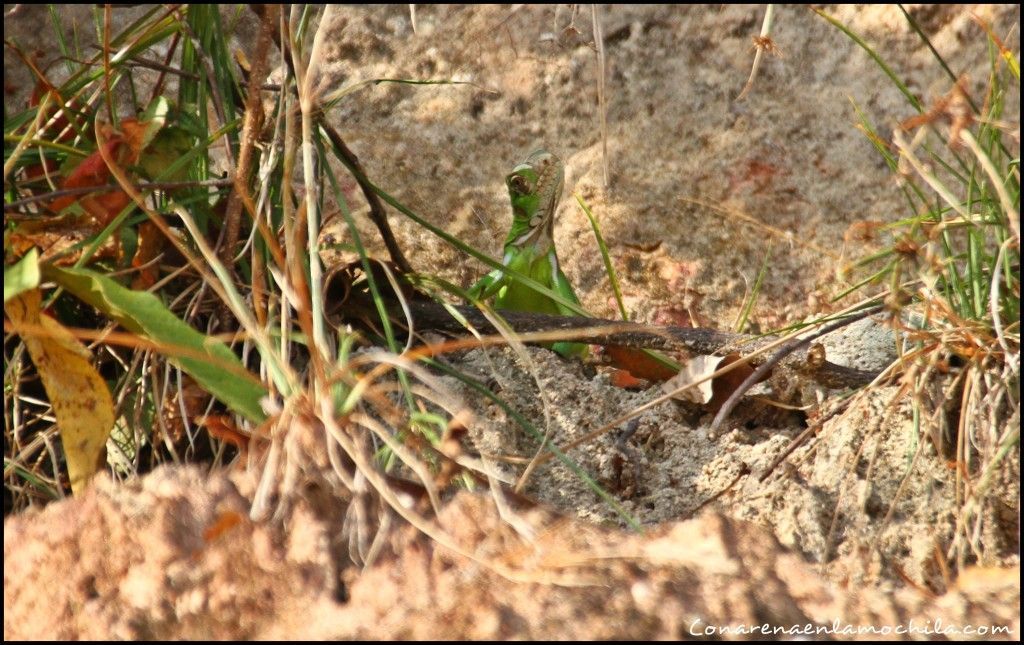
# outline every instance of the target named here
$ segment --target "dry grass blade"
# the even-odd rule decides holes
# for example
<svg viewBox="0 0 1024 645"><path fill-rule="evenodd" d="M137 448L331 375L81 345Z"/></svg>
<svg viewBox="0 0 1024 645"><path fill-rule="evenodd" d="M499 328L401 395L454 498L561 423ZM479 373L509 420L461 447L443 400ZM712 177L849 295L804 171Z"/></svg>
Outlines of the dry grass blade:
<svg viewBox="0 0 1024 645"><path fill-rule="evenodd" d="M602 143L602 175L604 188L608 189L610 185L608 150L608 136L606 86L606 54L603 31L599 14L599 4L592 4L592 19L594 40L597 52L597 73L598 107L600 118L600 128Z"/></svg>
<svg viewBox="0 0 1024 645"><path fill-rule="evenodd" d="M766 10L759 36L753 38L755 55L750 74L741 92L736 98L737 101L743 100L749 92L753 85L757 76L764 52L776 55L782 55L777 46L770 37L774 14L775 4L768 4Z"/></svg>

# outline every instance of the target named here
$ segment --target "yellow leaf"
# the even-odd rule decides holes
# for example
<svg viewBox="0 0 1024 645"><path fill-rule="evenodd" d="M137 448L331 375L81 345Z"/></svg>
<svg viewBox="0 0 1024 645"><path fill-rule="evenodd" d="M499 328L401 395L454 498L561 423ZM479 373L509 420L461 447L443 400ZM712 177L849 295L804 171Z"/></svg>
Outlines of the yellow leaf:
<svg viewBox="0 0 1024 645"><path fill-rule="evenodd" d="M93 366L90 353L71 333L52 318L40 312L41 297L39 289L23 293L5 304L5 311L22 337L39 374L55 413L68 467L70 483L74 494L80 494L91 477L105 462L105 444L114 423L114 405L108 386Z"/></svg>

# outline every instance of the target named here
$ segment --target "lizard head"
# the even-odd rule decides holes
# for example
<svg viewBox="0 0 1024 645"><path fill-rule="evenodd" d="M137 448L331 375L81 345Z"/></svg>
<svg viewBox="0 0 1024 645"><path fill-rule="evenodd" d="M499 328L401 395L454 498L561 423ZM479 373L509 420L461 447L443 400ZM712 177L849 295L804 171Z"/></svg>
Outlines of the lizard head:
<svg viewBox="0 0 1024 645"><path fill-rule="evenodd" d="M506 178L513 212L513 223L506 244L521 247L531 242L538 247L542 246L546 247L552 243L554 214L562 193L564 176L564 165L558 157L542 149L535 151L524 161L516 166Z"/></svg>

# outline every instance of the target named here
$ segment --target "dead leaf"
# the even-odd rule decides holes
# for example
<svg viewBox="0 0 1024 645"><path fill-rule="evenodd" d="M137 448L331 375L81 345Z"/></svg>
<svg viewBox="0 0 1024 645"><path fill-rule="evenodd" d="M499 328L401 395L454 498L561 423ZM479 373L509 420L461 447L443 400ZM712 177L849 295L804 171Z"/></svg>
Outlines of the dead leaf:
<svg viewBox="0 0 1024 645"><path fill-rule="evenodd" d="M672 378L662 384L663 391L667 394L694 383L703 379L718 369L719 364L723 361L725 357L697 355L685 363L679 373ZM703 405L710 401L713 395L712 383L710 379L699 384L689 387L676 394L673 398Z"/></svg>
<svg viewBox="0 0 1024 645"><path fill-rule="evenodd" d="M250 435L246 432L239 429L230 416L224 415L206 415L197 417L196 420L199 424L206 428L210 435L224 442L234 446L243 453L247 451L250 439Z"/></svg>
<svg viewBox="0 0 1024 645"><path fill-rule="evenodd" d="M710 411L717 412L728 399L756 369L746 362L729 372L712 379L713 396L705 405ZM738 354L730 354L722 358L719 368L725 367L742 359ZM762 380L766 379L771 375L770 371Z"/></svg>
<svg viewBox="0 0 1024 645"><path fill-rule="evenodd" d="M53 200L49 205L50 210L58 212L76 202L103 226L108 225L132 200L122 189L100 188L112 182L112 174L100 151L96 150L77 165L70 173L62 184L61 189L96 187L102 190L84 195L68 195ZM135 165L138 161L150 129L150 124L136 119L123 119L119 131L108 125L100 126L104 133L104 151L122 167Z"/></svg>
<svg viewBox="0 0 1024 645"><path fill-rule="evenodd" d="M133 268L138 268L139 272L132 281L132 288L136 290L146 290L155 284L159 277L159 268L154 261L163 253L166 239L157 226L152 222L147 221L138 226L138 245L131 263Z"/></svg>
<svg viewBox="0 0 1024 645"><path fill-rule="evenodd" d="M655 359L649 354L642 350L612 345L608 345L604 347L605 354L609 357L612 365L618 368L628 371L633 377L645 379L649 381L662 382L675 376L675 372Z"/></svg>
<svg viewBox="0 0 1024 645"><path fill-rule="evenodd" d="M9 234L6 241L9 253L15 257L20 257L33 248L39 247L42 261L61 266L73 266L82 255L82 242L96 235L96 226L84 215L24 221L18 223L16 228ZM93 260L106 259L118 259L119 245L116 238L110 235L92 256Z"/></svg>
<svg viewBox="0 0 1024 645"><path fill-rule="evenodd" d="M609 382L612 386L624 389L639 389L645 387L648 383L646 380L637 378L628 371L621 369L614 369L610 374Z"/></svg>
<svg viewBox="0 0 1024 645"><path fill-rule="evenodd" d="M181 388L176 392L169 392L165 399L162 407L164 420L163 424L158 425L155 429L160 428L166 429L171 444L181 441L185 434L185 419L193 421L198 420L208 405L211 395L205 390L193 379L187 375L184 375L181 384ZM181 413L183 407L186 416L183 420Z"/></svg>
<svg viewBox="0 0 1024 645"><path fill-rule="evenodd" d="M92 364L92 355L72 334L55 320L40 311L41 297L39 290L35 288L5 303L5 311L20 333L40 376L55 414L65 454L72 491L76 495L81 494L89 480L105 462L105 444L114 424L114 405L108 386Z"/></svg>
<svg viewBox="0 0 1024 645"><path fill-rule="evenodd" d="M49 205L49 209L58 213L77 201L96 221L105 226L128 204L130 198L122 190L102 188L103 192L99 192L82 195L67 195L53 200ZM106 186L110 181L111 173L98 149L87 157L73 169L61 185L61 189L71 189ZM103 143L110 157L120 160L124 156L123 151L127 149L119 136Z"/></svg>
<svg viewBox="0 0 1024 645"><path fill-rule="evenodd" d="M704 380L709 375L741 359L739 354L734 353L726 356L697 356L686 363L678 375L661 385L666 394L693 383L702 382L680 392L675 398L699 404L714 412L721 408L724 403L755 370L749 364L745 364L715 378Z"/></svg>

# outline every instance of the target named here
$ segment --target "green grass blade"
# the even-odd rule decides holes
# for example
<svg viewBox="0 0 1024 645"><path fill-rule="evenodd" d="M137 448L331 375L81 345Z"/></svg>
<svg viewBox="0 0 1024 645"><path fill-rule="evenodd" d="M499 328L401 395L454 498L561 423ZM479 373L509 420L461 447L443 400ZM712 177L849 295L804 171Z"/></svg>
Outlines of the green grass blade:
<svg viewBox="0 0 1024 645"><path fill-rule="evenodd" d="M906 98L909 103L920 113L925 113L924 107L906 85L884 61L879 54L858 35L835 18L823 11L815 7L811 7L812 10L846 35L869 55Z"/></svg>
<svg viewBox="0 0 1024 645"><path fill-rule="evenodd" d="M623 300L620 285L615 271L611 261L607 245L601 233L599 225L591 210L580 194L575 195L577 201L589 220L602 256L607 275L609 279L622 319L628 321L629 317L626 311Z"/></svg>
<svg viewBox="0 0 1024 645"><path fill-rule="evenodd" d="M758 297L763 281L765 275L766 275L771 253L771 245L769 241L769 246L766 252L754 284L751 290L750 296L746 301L741 311L740 315L734 328L735 332L740 333L745 327Z"/></svg>

